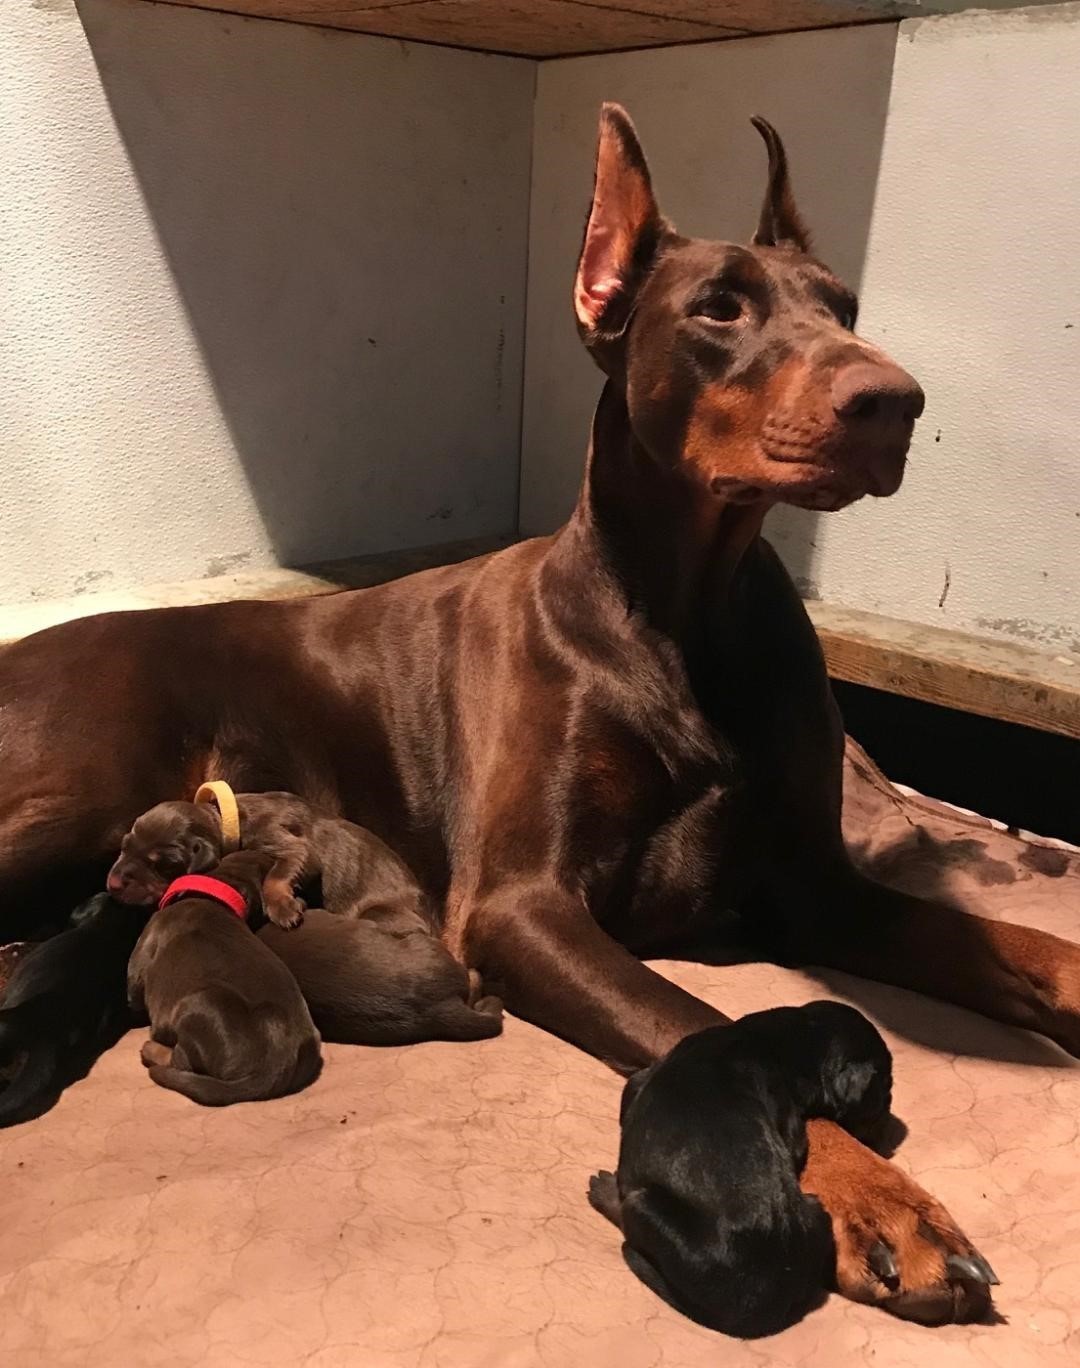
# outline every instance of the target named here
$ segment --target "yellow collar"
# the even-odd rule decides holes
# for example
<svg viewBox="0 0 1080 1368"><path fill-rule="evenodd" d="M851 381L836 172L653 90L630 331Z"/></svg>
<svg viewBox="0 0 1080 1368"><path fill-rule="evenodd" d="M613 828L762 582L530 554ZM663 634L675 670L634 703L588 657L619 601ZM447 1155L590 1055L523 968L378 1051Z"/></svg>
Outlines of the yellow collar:
<svg viewBox="0 0 1080 1368"><path fill-rule="evenodd" d="M229 784L224 781L209 781L202 784L197 791L194 798L195 803L215 803L220 816L225 855L240 849L240 822L238 806L235 796Z"/></svg>

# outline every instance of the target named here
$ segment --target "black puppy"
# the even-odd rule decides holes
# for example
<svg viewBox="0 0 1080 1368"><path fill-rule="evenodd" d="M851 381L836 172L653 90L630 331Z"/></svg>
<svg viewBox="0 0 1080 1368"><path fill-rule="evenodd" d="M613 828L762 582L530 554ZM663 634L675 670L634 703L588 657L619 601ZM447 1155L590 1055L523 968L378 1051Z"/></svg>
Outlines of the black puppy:
<svg viewBox="0 0 1080 1368"><path fill-rule="evenodd" d="M145 909L123 906L102 893L73 912L68 928L48 940L27 948L18 958L0 998L0 1069L12 1079L0 1095L0 1127L37 1117L50 1107L66 1086L85 1073L94 1060L131 1025L125 990L125 963L148 917Z"/></svg>
<svg viewBox="0 0 1080 1368"><path fill-rule="evenodd" d="M641 1280L670 1304L702 1325L745 1338L777 1333L820 1302L832 1280L835 1252L829 1219L815 1199L801 1193L797 1180L807 1157L806 1118L828 1117L860 1138L869 1138L888 1117L891 1100L891 1055L876 1028L855 1009L827 1001L799 1008L780 1008L748 1015L732 1025L710 1028L684 1039L665 1059L631 1077L624 1088L620 1118L622 1133L617 1176L604 1171L590 1179L589 1202L623 1231L625 1260Z"/></svg>

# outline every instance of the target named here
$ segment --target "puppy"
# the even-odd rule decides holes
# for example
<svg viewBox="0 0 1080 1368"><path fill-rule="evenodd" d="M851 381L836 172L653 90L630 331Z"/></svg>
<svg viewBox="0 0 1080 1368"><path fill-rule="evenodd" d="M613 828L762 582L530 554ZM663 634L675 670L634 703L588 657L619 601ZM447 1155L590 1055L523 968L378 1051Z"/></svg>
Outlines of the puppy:
<svg viewBox="0 0 1080 1368"><path fill-rule="evenodd" d="M250 932L243 915L259 909L261 883L274 857L243 850L225 857L207 883L220 885L220 893L186 895L162 907L150 919L131 956L128 968L128 1000L134 1012L148 1014L152 1031L141 1053L153 1081L205 1105L223 1105L284 1095L302 1089L318 1075L321 1065L320 1040L297 984L286 966Z"/></svg>
<svg viewBox="0 0 1080 1368"><path fill-rule="evenodd" d="M623 1231L623 1253L632 1271L665 1301L701 1324L745 1339L772 1334L793 1323L820 1301L834 1274L835 1252L829 1218L814 1198L802 1194L797 1181L807 1156L806 1117L827 1117L865 1139L887 1120L891 1101L891 1055L877 1030L856 1010L837 1003L817 1002L801 1008L782 1008L751 1014L728 1026L709 1028L682 1041L664 1060L630 1077L623 1092L620 1119L622 1134L617 1173L601 1172L590 1181L589 1202Z"/></svg>
<svg viewBox="0 0 1080 1368"><path fill-rule="evenodd" d="M279 792L237 794L241 847L273 856L262 890L264 912L269 921L286 929L300 925L303 907L293 893L298 886L320 880L324 907L358 917L374 911L413 924L435 925L427 898L405 863L373 833L343 819L323 816L296 795ZM226 852L220 815L212 805L176 801L161 803L141 816L123 839L119 855L108 876L107 888L114 897L131 905L156 905L169 882L181 874L212 869Z"/></svg>
<svg viewBox="0 0 1080 1368"><path fill-rule="evenodd" d="M21 947L0 998L0 1071L11 1080L0 1094L0 1127L37 1117L54 1104L64 1087L83 1075L98 1056L116 1041L131 1024L125 993L123 966L147 920L143 910L118 904L102 893L73 912L68 927L46 941Z"/></svg>
<svg viewBox="0 0 1080 1368"><path fill-rule="evenodd" d="M502 1028L502 1003L493 996L473 1001L480 982L454 959L419 917L395 916L380 917L377 911L356 920L319 909L307 910L303 926L291 932L269 923L258 932L258 938L284 961L296 979L322 1037L328 1041L376 1045L413 1043L428 1040L473 1040L497 1036Z"/></svg>

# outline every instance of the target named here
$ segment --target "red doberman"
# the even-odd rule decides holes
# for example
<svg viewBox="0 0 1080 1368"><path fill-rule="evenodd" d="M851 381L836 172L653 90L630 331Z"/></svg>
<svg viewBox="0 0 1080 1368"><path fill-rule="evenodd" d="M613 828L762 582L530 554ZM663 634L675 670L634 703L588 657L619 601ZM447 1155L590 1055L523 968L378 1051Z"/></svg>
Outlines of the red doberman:
<svg viewBox="0 0 1080 1368"><path fill-rule="evenodd" d="M626 1071L656 1059L687 1034L726 1018L640 963L639 955L691 934L744 942L748 927L774 953L916 989L1039 1032L1080 1054L1080 950L1045 934L964 915L880 887L852 869L840 835L842 733L816 637L791 582L759 531L775 501L826 511L898 489L923 394L910 376L854 334L856 299L809 251L778 136L759 120L770 158L768 196L751 246L685 239L660 215L634 129L618 107L602 111L594 195L573 295L582 340L606 374L579 504L560 534L371 589L298 602L235 603L90 618L42 632L0 655L0 874L6 931L96 886L133 818L160 800L188 795L207 777L225 777L238 791L287 790L377 831L410 863L444 911L445 941L521 1014ZM839 1289L927 1322L980 1316L990 1303L970 1245L944 1210L906 1176L829 1122L812 1122L805 1185L830 1211L837 1239Z"/></svg>

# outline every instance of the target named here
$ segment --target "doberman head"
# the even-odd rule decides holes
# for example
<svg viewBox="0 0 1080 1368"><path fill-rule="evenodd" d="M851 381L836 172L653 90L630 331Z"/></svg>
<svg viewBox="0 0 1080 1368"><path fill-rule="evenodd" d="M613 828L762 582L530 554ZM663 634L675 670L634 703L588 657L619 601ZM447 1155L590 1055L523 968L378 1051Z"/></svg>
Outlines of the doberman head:
<svg viewBox="0 0 1080 1368"><path fill-rule="evenodd" d="M783 143L764 119L753 119L769 150L768 186L757 232L749 246L685 238L659 213L647 165L630 119L618 105L606 104L602 110L594 193L574 288L574 305L580 332L595 361L624 391L632 436L654 461L725 503L767 505L779 501L819 510L838 509L865 495L888 496L900 486L914 423L923 410L923 393L914 379L873 346L854 335L858 300L811 252L810 238L794 202Z"/></svg>

